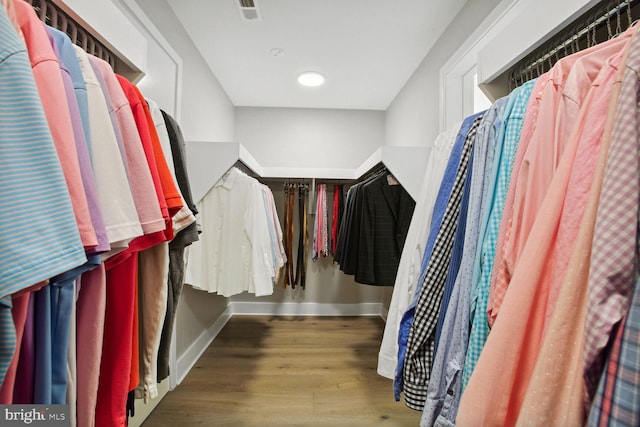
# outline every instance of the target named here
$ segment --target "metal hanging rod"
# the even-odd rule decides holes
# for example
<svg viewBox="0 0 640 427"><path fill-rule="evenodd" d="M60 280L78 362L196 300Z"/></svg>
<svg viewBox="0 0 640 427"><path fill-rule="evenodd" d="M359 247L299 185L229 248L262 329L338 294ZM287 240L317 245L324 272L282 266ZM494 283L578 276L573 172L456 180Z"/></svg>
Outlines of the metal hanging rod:
<svg viewBox="0 0 640 427"><path fill-rule="evenodd" d="M569 29L565 30L522 60L510 72L510 90L545 73L560 59L571 54L610 39L623 32L634 23L634 15L638 14L637 10L632 11L640 2L640 0L612 0L614 1L603 2L583 15L574 22ZM597 32L606 24L607 31L605 36L602 31ZM616 27L612 28L612 20Z"/></svg>
<svg viewBox="0 0 640 427"><path fill-rule="evenodd" d="M68 35L73 43L79 46L86 52L104 60L114 69L116 64L116 55L81 25L64 11L56 4L49 0L26 0L34 9L41 21L52 27L64 32Z"/></svg>

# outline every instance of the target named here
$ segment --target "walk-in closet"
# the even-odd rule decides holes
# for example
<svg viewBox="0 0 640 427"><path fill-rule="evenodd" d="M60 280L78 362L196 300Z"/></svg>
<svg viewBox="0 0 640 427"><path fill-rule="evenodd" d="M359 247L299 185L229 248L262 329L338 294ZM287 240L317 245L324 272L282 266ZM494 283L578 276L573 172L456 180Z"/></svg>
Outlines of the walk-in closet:
<svg viewBox="0 0 640 427"><path fill-rule="evenodd" d="M0 425L89 427L222 426L640 426L640 249L640 130L638 118L640 89L640 0L0 0L0 236Z"/></svg>

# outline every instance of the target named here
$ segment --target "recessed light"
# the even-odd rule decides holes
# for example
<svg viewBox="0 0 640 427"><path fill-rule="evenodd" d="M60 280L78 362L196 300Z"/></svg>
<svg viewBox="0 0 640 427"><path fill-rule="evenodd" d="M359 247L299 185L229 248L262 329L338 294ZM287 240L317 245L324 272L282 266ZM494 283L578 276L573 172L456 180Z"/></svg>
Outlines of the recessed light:
<svg viewBox="0 0 640 427"><path fill-rule="evenodd" d="M325 79L323 75L317 72L303 72L298 77L298 83L304 86L311 87L317 87L323 85L325 81Z"/></svg>

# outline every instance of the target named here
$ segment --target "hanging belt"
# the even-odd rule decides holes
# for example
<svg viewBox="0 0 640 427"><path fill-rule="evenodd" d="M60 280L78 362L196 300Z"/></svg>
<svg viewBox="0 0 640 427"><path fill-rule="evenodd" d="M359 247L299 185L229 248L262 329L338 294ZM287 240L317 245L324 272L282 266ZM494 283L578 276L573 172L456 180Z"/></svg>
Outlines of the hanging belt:
<svg viewBox="0 0 640 427"><path fill-rule="evenodd" d="M305 290L306 279L305 264L305 254L307 246L307 240L308 236L307 229L307 205L306 201L307 197L307 184L300 184L298 191L299 219L300 233L298 241L297 264L297 268L294 285L292 285L293 289L298 283Z"/></svg>
<svg viewBox="0 0 640 427"><path fill-rule="evenodd" d="M283 246L285 254L286 259L283 268L283 274L281 274L282 281L282 285L283 289L287 287L288 281L288 273L289 253L288 230L288 211L289 207L288 202L288 196L289 190L288 185L286 182L283 189L284 199L283 241Z"/></svg>
<svg viewBox="0 0 640 427"><path fill-rule="evenodd" d="M291 254L291 261L289 264L289 282L292 288L295 288L296 283L294 270L293 249L294 236L295 232L294 224L295 202L295 185L290 189L289 198L289 240L290 244L289 246Z"/></svg>
<svg viewBox="0 0 640 427"><path fill-rule="evenodd" d="M288 285L295 286L293 268L293 225L294 203L294 199L295 189L288 183L286 183L284 189L285 216L284 217L284 246L287 259L284 268L285 270L283 276L283 289L285 289Z"/></svg>

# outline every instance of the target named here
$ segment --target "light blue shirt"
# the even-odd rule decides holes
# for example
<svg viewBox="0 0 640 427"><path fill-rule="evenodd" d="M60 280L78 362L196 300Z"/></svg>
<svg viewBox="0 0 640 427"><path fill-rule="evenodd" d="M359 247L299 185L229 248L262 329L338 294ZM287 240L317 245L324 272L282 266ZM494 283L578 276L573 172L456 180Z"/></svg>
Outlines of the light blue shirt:
<svg viewBox="0 0 640 427"><path fill-rule="evenodd" d="M488 336L489 330L487 315L487 309L491 277L499 229L516 153L518 145L525 112L535 81L529 81L520 88L513 98L513 106L499 138L503 140L502 149L499 156L497 154L487 195L487 209L483 209L480 237L480 251L476 255L472 285L472 299L470 303L470 317L471 329L469 342L463 374L463 389L467 384Z"/></svg>
<svg viewBox="0 0 640 427"><path fill-rule="evenodd" d="M4 297L85 263L87 259L79 234L67 186L35 83L26 48L7 16L4 9L0 8L0 41L3 47L0 63L0 168L0 199L2 203L0 214L0 255L2 262L0 273L0 299Z"/></svg>
<svg viewBox="0 0 640 427"><path fill-rule="evenodd" d="M0 273L0 384L4 378L15 349L16 337L10 310L10 295L83 264L87 261L60 162L43 109L26 48L8 17L4 8L0 7L0 43L2 50L0 58L0 152L0 198L2 205L0 212L0 258L3 264Z"/></svg>

